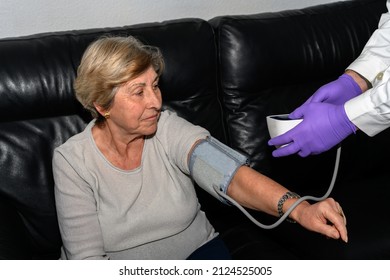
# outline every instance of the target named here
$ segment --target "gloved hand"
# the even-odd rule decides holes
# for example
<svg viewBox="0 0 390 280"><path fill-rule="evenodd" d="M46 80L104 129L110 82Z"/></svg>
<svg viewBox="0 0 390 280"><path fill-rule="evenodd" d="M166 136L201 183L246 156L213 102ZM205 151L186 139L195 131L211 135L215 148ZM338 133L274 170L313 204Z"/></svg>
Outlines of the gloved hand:
<svg viewBox="0 0 390 280"><path fill-rule="evenodd" d="M359 86L351 76L347 74L343 74L336 80L324 85L317 90L304 104L315 102L323 102L338 105L344 104L347 101L357 96L363 92Z"/></svg>
<svg viewBox="0 0 390 280"><path fill-rule="evenodd" d="M279 157L286 156L297 153L302 157L314 154L318 154L328 150L339 143L348 136L356 131L355 127L348 118L345 112L344 105L336 105L325 103L319 103L317 102L304 104L289 115L290 119L296 119L303 118L302 122L292 129L281 135L271 139L267 144L277 146L287 145L273 151L273 157Z"/></svg>

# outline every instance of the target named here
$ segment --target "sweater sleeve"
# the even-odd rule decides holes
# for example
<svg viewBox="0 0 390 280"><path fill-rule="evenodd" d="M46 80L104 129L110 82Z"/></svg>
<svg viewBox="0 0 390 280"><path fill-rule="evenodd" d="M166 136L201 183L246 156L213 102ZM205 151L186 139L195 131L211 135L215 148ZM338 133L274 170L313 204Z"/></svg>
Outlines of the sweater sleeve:
<svg viewBox="0 0 390 280"><path fill-rule="evenodd" d="M204 139L211 134L208 131L202 127L195 125L180 117L175 113L169 111L165 111L160 120L157 135L159 140L165 148L171 161L182 170L185 174L189 174L189 154L194 145L199 139Z"/></svg>
<svg viewBox="0 0 390 280"><path fill-rule="evenodd" d="M63 245L61 258L70 259L106 259L108 258L104 250L103 239L97 215L97 204L92 190L84 179L81 170L68 159L59 151L55 150L53 158L53 172L55 184L55 197L58 219Z"/></svg>

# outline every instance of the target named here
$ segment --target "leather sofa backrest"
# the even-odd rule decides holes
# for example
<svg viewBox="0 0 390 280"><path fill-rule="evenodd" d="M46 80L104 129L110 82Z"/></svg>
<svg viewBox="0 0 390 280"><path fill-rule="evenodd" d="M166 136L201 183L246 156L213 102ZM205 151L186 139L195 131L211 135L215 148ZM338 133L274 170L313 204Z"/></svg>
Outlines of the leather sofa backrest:
<svg viewBox="0 0 390 280"><path fill-rule="evenodd" d="M220 85L224 112L228 121L226 125L229 142L233 148L243 151L251 157L253 167L291 188L297 190L306 185L312 190L314 185L328 186L333 170L335 155L334 149L324 154L303 159L296 156L276 159L271 156L272 148L267 145L269 137L266 121L266 115L289 113L302 103L322 85L338 77L360 52L373 31L377 28L380 16L386 9L385 0L370 0L366 1L346 1L296 10L248 15L216 17L210 20L215 30L218 44ZM348 151L355 149L348 147L349 143L343 143L343 158L347 159L346 167L355 161ZM368 137L359 134L359 146L364 145L361 140ZM326 189L321 189L319 193L324 194Z"/></svg>
<svg viewBox="0 0 390 280"><path fill-rule="evenodd" d="M86 124L91 118L83 109L74 98L73 82L80 59L87 45L98 37L105 35L135 36L147 44L159 46L167 64L160 83L163 95L164 108L172 110L196 124L206 127L216 137L225 142L221 107L217 97L217 77L216 50L213 31L211 27L206 21L198 19L182 19L158 23L151 23L119 28L101 29L52 33L0 40L0 171L0 198L6 199L13 210L17 212L29 238L27 242L31 247L22 258L58 258L61 241L58 229L54 200L51 161L53 149L84 128Z"/></svg>

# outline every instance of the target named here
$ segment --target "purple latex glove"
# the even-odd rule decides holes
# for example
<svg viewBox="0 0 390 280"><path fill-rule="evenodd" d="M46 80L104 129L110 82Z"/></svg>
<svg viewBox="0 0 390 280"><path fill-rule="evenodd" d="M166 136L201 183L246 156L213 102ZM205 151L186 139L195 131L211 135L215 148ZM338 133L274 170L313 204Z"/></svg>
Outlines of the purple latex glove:
<svg viewBox="0 0 390 280"><path fill-rule="evenodd" d="M292 119L304 118L302 122L292 129L281 135L269 140L268 145L283 146L273 151L273 157L282 157L297 153L302 157L314 154L318 154L328 150L338 144L350 134L355 133L356 129L354 125L349 120L345 112L344 105L336 105L325 103L309 103L301 106L288 116Z"/></svg>
<svg viewBox="0 0 390 280"><path fill-rule="evenodd" d="M338 105L344 104L347 101L357 96L362 93L362 90L352 77L347 74L343 74L336 80L324 85L317 90L304 104L315 102L323 102Z"/></svg>

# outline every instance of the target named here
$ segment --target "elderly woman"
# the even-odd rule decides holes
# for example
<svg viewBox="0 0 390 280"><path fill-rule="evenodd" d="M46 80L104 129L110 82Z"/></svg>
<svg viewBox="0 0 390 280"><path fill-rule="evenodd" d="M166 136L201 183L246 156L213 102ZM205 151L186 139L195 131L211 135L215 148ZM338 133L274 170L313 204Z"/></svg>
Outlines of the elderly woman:
<svg viewBox="0 0 390 280"><path fill-rule="evenodd" d="M245 165L246 158L215 140L204 128L193 125L170 111L161 111L162 97L158 84L163 68L163 59L158 49L144 45L133 37L106 37L98 40L90 45L83 56L75 83L76 98L95 117L81 133L74 136L54 151L53 162L56 205L63 244L61 259L185 259L208 247L208 253L200 258L230 258L226 248L200 208L194 188L193 180L215 197L220 198L214 185L242 205L276 216L283 214L298 198L282 186ZM344 218L339 215L340 205L331 198L312 205L304 201L290 213L289 217L308 229L347 242L347 232Z"/></svg>

